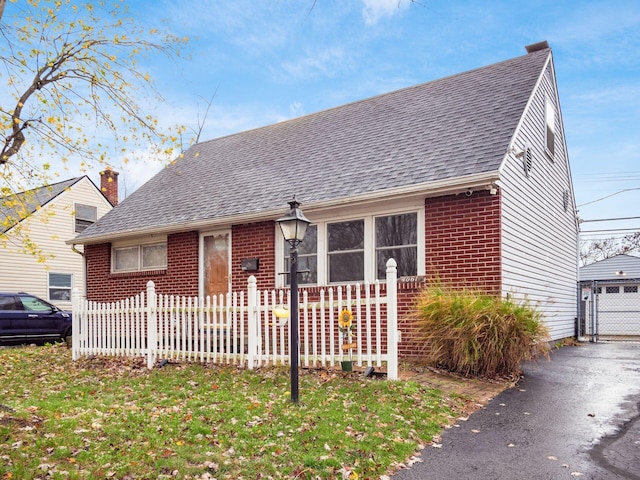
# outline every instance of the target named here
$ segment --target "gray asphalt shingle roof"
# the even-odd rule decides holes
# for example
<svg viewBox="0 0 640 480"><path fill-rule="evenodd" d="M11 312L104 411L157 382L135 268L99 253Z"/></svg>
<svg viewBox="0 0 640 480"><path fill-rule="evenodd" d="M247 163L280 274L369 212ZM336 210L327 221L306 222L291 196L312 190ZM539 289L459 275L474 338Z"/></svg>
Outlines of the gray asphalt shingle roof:
<svg viewBox="0 0 640 480"><path fill-rule="evenodd" d="M184 158L165 168L92 226L78 236L77 240L175 225L178 229L191 222L283 209L293 194L304 204L327 201L491 171L497 171L550 52L544 49L511 60L260 128L196 144L184 153Z"/></svg>
<svg viewBox="0 0 640 480"><path fill-rule="evenodd" d="M36 211L36 209L45 205L84 177L77 177L68 180L30 190L13 195L1 198L0 213L0 232L4 233L28 216Z"/></svg>
<svg viewBox="0 0 640 480"><path fill-rule="evenodd" d="M579 270L580 281L601 280L611 280L622 281L626 279L640 279L640 257L624 254L620 254L585 266L582 266ZM618 274L615 272L624 272L624 274Z"/></svg>

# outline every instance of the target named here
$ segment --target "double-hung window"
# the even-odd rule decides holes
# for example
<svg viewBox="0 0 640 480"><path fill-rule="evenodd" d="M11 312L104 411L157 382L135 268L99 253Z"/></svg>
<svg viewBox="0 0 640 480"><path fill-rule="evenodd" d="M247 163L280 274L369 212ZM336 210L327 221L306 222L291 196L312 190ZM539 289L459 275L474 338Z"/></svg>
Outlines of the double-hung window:
<svg viewBox="0 0 640 480"><path fill-rule="evenodd" d="M300 284L313 284L317 283L318 264L317 259L317 235L318 229L317 225L310 225L307 229L304 239L297 247L298 253L298 269L299 273L298 280ZM285 260L285 271L289 273L290 265L290 248L289 244L285 242L284 256ZM286 284L291 284L288 274Z"/></svg>
<svg viewBox="0 0 640 480"><path fill-rule="evenodd" d="M71 301L72 278L72 274L56 273L50 273L48 275L48 296L50 301Z"/></svg>
<svg viewBox="0 0 640 480"><path fill-rule="evenodd" d="M75 204L75 232L80 233L93 224L97 221L97 207L93 206L86 205L80 204Z"/></svg>
<svg viewBox="0 0 640 480"><path fill-rule="evenodd" d="M398 276L412 276L417 275L417 216L414 212L409 214L395 215L380 217L376 217L375 223L377 279L383 279L386 275L386 263L391 257L397 262Z"/></svg>
<svg viewBox="0 0 640 480"><path fill-rule="evenodd" d="M123 247L113 247L113 272L140 271L145 270L164 269L167 265L167 248L166 243L157 243L153 244L136 245Z"/></svg>
<svg viewBox="0 0 640 480"><path fill-rule="evenodd" d="M327 250L328 280L330 283L337 282L355 282L364 280L364 273L365 251L364 246L365 240L364 219L327 224Z"/></svg>

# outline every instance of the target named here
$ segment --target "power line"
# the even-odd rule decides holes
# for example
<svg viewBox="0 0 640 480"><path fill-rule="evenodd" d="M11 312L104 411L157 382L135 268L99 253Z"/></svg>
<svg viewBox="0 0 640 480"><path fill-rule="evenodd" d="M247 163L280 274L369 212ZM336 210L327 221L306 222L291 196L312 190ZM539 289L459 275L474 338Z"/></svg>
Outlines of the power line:
<svg viewBox="0 0 640 480"><path fill-rule="evenodd" d="M637 216L633 217L624 217L614 218L596 219L592 219L588 220L584 219L580 219L580 223L593 222L614 221L625 220L640 219L640 216Z"/></svg>
<svg viewBox="0 0 640 480"><path fill-rule="evenodd" d="M610 229L588 230L578 232L582 235L583 234L591 234L591 233L600 235L605 234L602 232L607 232L611 234L617 234L624 235L626 234L622 232L634 231L632 232L640 231L640 228L618 229L610 228Z"/></svg>
<svg viewBox="0 0 640 480"><path fill-rule="evenodd" d="M628 189L624 189L613 193L604 197L599 198L595 200L581 204L582 205L577 205L577 207L581 207L587 205L612 197L621 193L629 191L640 190L640 188L630 188Z"/></svg>
<svg viewBox="0 0 640 480"><path fill-rule="evenodd" d="M631 171L627 172L615 172L593 173L574 174L574 178L576 182L607 182L632 181L640 179L640 171Z"/></svg>

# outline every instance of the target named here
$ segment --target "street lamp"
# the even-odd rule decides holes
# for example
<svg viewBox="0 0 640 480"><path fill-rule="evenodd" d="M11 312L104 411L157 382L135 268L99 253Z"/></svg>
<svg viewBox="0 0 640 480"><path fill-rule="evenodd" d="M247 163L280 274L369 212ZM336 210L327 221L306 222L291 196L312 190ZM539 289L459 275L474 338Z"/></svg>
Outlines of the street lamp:
<svg viewBox="0 0 640 480"><path fill-rule="evenodd" d="M295 197L289 202L290 210L282 217L276 220L280 227L285 240L290 246L290 277L291 299L290 328L290 363L291 389L291 401L298 404L298 367L299 353L298 349L299 341L298 307L298 252L297 247L304 239L307 228L311 222L307 219L299 208L300 203L296 201Z"/></svg>

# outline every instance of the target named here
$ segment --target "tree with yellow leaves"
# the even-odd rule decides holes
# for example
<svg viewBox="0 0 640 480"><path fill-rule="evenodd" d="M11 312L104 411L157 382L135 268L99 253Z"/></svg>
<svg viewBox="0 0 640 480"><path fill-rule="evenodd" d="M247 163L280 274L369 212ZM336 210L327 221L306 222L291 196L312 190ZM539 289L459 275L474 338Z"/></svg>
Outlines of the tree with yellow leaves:
<svg viewBox="0 0 640 480"><path fill-rule="evenodd" d="M187 40L157 29L145 29L127 17L127 6L124 0L8 0L0 0L0 199L30 187L45 185L60 175L59 169L67 168L75 175L91 167L100 168L113 162L116 156L126 163L127 153L139 148L147 151L151 148L158 157L165 160L180 146L185 127L178 126L162 130L158 119L149 112L162 100L155 89L149 74L141 67L141 61L150 55L159 54L174 58Z"/></svg>

